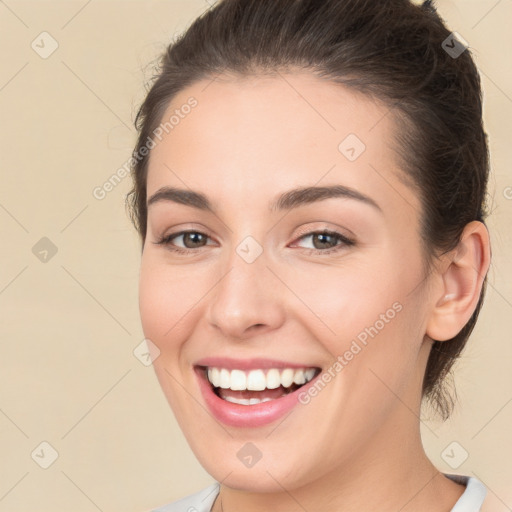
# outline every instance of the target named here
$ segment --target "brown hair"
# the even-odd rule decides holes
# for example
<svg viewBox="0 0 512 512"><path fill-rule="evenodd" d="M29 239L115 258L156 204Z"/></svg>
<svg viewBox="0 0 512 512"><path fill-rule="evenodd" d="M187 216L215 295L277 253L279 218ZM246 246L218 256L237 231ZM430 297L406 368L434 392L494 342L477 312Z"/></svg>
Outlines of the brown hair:
<svg viewBox="0 0 512 512"><path fill-rule="evenodd" d="M246 76L299 68L371 96L387 105L399 128L395 136L402 169L417 191L421 200L421 230L427 271L437 256L456 247L466 224L474 220L485 221L485 197L489 171L487 137L483 128L480 78L468 48L457 56L447 50L456 46L452 36L430 1L418 6L406 0L222 0L197 19L177 41L169 45L161 60L160 69L137 115L135 123L139 136L132 161L134 186L127 197L127 206L144 246L147 220L146 182L149 153L141 151L160 123L167 107L176 94L197 81L224 73ZM444 384L453 364L461 352L475 324L482 305L487 281L486 276L476 309L465 327L451 340L433 343L423 383L423 395L445 419L449 418L455 400Z"/></svg>

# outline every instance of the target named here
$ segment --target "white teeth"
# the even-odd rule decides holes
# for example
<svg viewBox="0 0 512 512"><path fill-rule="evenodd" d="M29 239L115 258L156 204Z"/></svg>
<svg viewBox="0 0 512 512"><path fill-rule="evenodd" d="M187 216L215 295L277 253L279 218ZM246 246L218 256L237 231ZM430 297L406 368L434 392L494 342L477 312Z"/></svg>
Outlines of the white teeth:
<svg viewBox="0 0 512 512"><path fill-rule="evenodd" d="M281 373L281 382L284 387L290 387L293 382L294 375L294 371L293 370L288 368L288 369L283 370Z"/></svg>
<svg viewBox="0 0 512 512"><path fill-rule="evenodd" d="M268 371L266 377L266 387L269 389L274 389L278 388L281 384L281 382L280 373L278 369L273 368Z"/></svg>
<svg viewBox="0 0 512 512"><path fill-rule="evenodd" d="M219 381L219 373L220 373L218 368L208 368L208 378L213 385L214 387L218 387L220 382Z"/></svg>
<svg viewBox="0 0 512 512"><path fill-rule="evenodd" d="M305 383L306 382L304 372L303 370L297 370L294 375L293 382L298 385L301 385Z"/></svg>
<svg viewBox="0 0 512 512"><path fill-rule="evenodd" d="M264 398L260 400L261 399L255 398L248 399L240 398L236 398L227 396L223 399L226 400L226 401L242 405L253 405L264 402L272 400L271 398Z"/></svg>
<svg viewBox="0 0 512 512"><path fill-rule="evenodd" d="M251 370L248 375L247 380L247 389L252 390L260 391L266 389L266 378L264 372L261 370Z"/></svg>
<svg viewBox="0 0 512 512"><path fill-rule="evenodd" d="M230 385L230 373L226 368L225 370L224 368L220 370L220 378L219 387L226 389L228 389Z"/></svg>
<svg viewBox="0 0 512 512"><path fill-rule="evenodd" d="M232 370L230 377L230 389L235 390L247 390L247 378L245 372L241 370Z"/></svg>
<svg viewBox="0 0 512 512"><path fill-rule="evenodd" d="M309 369L305 371L304 374L306 382L308 382L313 379L315 372L315 370L313 369Z"/></svg>
<svg viewBox="0 0 512 512"><path fill-rule="evenodd" d="M224 389L260 391L266 389L275 389L281 386L288 388L294 384L301 385L310 381L314 377L316 369L312 368L295 369L289 368L281 369L273 368L266 371L261 369L252 370L247 373L239 369L231 370L213 367L208 369L207 373L208 379L214 387L219 387Z"/></svg>

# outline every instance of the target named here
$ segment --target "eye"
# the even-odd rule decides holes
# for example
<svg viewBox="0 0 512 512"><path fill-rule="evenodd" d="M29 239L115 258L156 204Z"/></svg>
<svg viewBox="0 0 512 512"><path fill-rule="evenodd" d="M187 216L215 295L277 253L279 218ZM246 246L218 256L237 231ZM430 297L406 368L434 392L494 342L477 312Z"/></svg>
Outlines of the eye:
<svg viewBox="0 0 512 512"><path fill-rule="evenodd" d="M333 231L324 230L320 231L314 231L301 236L299 240L311 239L314 248L305 248L309 253L316 254L328 254L342 249L347 246L351 246L355 244L354 240L348 238L340 233Z"/></svg>
<svg viewBox="0 0 512 512"><path fill-rule="evenodd" d="M314 248L305 248L306 252L312 254L320 254L325 255L355 244L353 240L335 231L322 230L308 233L301 236L298 240L312 239ZM197 250L208 245L207 242L210 237L204 233L197 231L190 230L171 234L165 236L153 243L166 246L172 251L183 254L198 252ZM184 247L177 246L174 240L180 240Z"/></svg>
<svg viewBox="0 0 512 512"><path fill-rule="evenodd" d="M209 237L202 232L189 230L191 231L183 231L165 236L159 239L155 244L167 246L169 249L178 253L187 253L194 252L194 250L205 246L207 241ZM182 237L182 242L186 247L180 247L175 245L174 240L180 239Z"/></svg>

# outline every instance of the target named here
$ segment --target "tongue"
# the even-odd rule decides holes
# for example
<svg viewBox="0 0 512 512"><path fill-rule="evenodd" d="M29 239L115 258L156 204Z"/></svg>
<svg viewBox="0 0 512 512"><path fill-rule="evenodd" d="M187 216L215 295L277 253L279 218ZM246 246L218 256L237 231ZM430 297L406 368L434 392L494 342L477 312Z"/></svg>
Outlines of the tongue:
<svg viewBox="0 0 512 512"><path fill-rule="evenodd" d="M250 399L251 398L257 398L261 400L265 398L275 399L279 398L296 390L299 386L295 384L291 384L293 385L287 388L281 386L275 389L265 389L261 391L253 391L249 390L235 391L230 389L216 388L214 389L220 397L224 399L228 397L241 399L240 398Z"/></svg>

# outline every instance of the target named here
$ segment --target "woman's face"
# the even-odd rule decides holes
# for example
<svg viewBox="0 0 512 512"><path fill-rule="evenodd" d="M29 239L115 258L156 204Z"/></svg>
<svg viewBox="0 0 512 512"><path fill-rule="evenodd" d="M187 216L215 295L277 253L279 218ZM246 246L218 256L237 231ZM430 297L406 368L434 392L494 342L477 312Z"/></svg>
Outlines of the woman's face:
<svg viewBox="0 0 512 512"><path fill-rule="evenodd" d="M418 433L418 406L429 345L423 341L432 301L424 274L419 233L419 197L401 180L398 160L391 144L395 128L389 110L365 97L306 73L200 82L179 93L161 121L176 117L151 152L147 182L148 222L140 276L140 310L144 334L161 352L153 362L160 384L193 451L210 474L231 487L270 492L296 488L318 478L352 473L359 465L377 464ZM208 369L220 395L207 380ZM313 380L297 389L297 385L313 375ZM192 96L194 108L184 107Z"/></svg>

